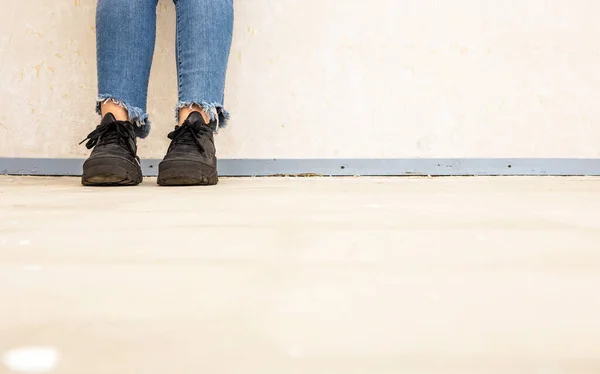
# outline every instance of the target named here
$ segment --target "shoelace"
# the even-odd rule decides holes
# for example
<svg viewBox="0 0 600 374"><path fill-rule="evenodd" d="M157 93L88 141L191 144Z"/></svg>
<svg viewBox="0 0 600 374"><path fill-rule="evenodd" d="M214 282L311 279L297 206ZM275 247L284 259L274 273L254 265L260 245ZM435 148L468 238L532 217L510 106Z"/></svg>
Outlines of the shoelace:
<svg viewBox="0 0 600 374"><path fill-rule="evenodd" d="M168 138L173 141L171 147L176 144L193 146L197 146L200 150L200 152L204 154L205 150L201 143L201 137L207 135L212 131L208 126L202 125L195 122L191 123L186 121L183 125L174 127L176 129L168 134Z"/></svg>
<svg viewBox="0 0 600 374"><path fill-rule="evenodd" d="M78 144L82 144L87 141L86 148L91 149L100 143L101 144L118 143L127 146L135 155L135 149L133 149L131 143L128 139L135 138L135 134L130 126L123 125L117 121L112 123L105 124L101 124L84 139Z"/></svg>

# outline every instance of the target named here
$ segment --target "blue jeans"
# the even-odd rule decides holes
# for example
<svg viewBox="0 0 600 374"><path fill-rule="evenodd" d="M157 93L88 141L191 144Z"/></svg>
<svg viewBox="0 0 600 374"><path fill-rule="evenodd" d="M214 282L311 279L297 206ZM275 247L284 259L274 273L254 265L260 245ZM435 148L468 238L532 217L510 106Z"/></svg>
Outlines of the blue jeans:
<svg viewBox="0 0 600 374"><path fill-rule="evenodd" d="M136 132L139 137L146 137L151 126L146 112L148 85L156 35L156 9L158 0L97 0L96 25L97 32L98 112L102 103L110 99L128 110L130 121L136 125ZM211 115L211 119L216 120L218 128L225 126L229 115L223 106L225 79L232 37L233 21L233 0L174 0L177 15L176 50L179 96L176 112L178 118L180 108L198 105Z"/></svg>

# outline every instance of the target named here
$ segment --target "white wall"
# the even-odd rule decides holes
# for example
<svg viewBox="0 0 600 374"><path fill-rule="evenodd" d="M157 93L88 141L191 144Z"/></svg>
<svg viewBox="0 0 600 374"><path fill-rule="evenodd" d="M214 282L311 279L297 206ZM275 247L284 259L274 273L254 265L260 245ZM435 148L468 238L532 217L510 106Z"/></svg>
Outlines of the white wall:
<svg viewBox="0 0 600 374"><path fill-rule="evenodd" d="M598 157L600 153L600 34L600 3L595 0L338 0L235 0L237 21L228 80L226 107L234 114L230 127L218 136L220 156L241 158L400 157ZM96 93L94 0L23 0L6 2L0 24L0 157L85 157L85 147L76 145L99 121L93 110ZM174 9L170 0L159 1L159 35L150 88L149 110L155 126L150 138L140 143L142 157L161 157L168 144L165 134L171 129L176 90L174 55Z"/></svg>

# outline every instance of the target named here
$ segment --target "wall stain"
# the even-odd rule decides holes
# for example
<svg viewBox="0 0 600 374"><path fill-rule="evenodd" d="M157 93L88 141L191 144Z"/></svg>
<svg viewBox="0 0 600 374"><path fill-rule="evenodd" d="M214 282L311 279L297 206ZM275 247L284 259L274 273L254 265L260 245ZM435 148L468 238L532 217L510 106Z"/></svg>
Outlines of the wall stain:
<svg viewBox="0 0 600 374"><path fill-rule="evenodd" d="M81 1L79 0L74 0L74 6L78 7L81 6Z"/></svg>
<svg viewBox="0 0 600 374"><path fill-rule="evenodd" d="M29 27L26 27L26 33L28 34L37 36L40 39L45 41L51 45L53 46L54 45L53 41L47 39L44 34L33 29Z"/></svg>
<svg viewBox="0 0 600 374"><path fill-rule="evenodd" d="M45 39L45 37L43 33L36 31L29 27L26 27L26 33L30 34L35 35L39 38L41 39Z"/></svg>
<svg viewBox="0 0 600 374"><path fill-rule="evenodd" d="M33 68L35 69L36 73L36 77L39 78L40 76L40 71L41 69L44 65L44 61L43 61L38 65L34 65Z"/></svg>

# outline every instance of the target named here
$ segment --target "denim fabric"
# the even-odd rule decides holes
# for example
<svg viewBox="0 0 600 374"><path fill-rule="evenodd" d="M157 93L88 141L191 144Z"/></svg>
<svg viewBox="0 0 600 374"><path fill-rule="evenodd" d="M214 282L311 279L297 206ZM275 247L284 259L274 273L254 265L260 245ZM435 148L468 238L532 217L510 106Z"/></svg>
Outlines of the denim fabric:
<svg viewBox="0 0 600 374"><path fill-rule="evenodd" d="M135 123L138 136L143 137L147 136L150 126L146 111L148 84L156 35L156 8L158 0L98 0L96 16L97 44L98 95L97 109L98 113L102 102L111 100L127 109L131 121ZM176 50L179 98L176 108L177 116L180 108L196 104L209 112L219 128L225 126L229 116L223 107L225 79L232 37L233 21L233 0L174 0L177 15Z"/></svg>

